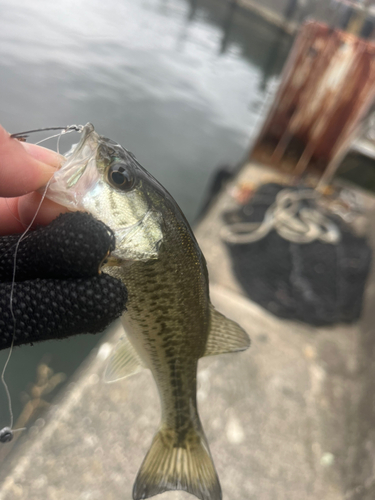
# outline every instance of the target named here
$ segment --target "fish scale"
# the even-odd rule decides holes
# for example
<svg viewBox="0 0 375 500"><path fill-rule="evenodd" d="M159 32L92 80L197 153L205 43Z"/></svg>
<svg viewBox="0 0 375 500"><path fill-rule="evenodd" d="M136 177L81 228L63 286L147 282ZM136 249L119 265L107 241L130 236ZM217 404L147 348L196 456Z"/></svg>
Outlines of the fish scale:
<svg viewBox="0 0 375 500"><path fill-rule="evenodd" d="M48 188L47 197L71 209L87 211L110 227L116 238L116 247L102 271L122 280L128 290L127 310L121 318L126 334L110 358L105 377L109 383L146 368L150 369L158 389L162 407L161 423L137 475L133 490L133 500L140 500L169 490L182 489L203 500L222 500L221 488L198 413L196 391L198 361L200 357L244 350L249 346L249 338L239 325L226 318L214 309L209 300L208 274L204 257L189 225L174 199L156 179L138 163L133 155L116 143L97 134L90 123L82 128L82 137L78 145L66 155L66 162L55 174Z"/></svg>
<svg viewBox="0 0 375 500"><path fill-rule="evenodd" d="M196 378L197 360L203 355L207 338L209 317L208 304L208 293L205 277L207 273L204 260L198 246L190 244L191 237L178 222L171 211L164 215L165 225L164 239L158 259L154 261L134 263L126 266L123 273L119 268L102 269L127 284L129 296L128 309L126 317L127 330L138 336L148 354L151 369L161 396L163 420L175 428L178 441L182 442L181 435L192 418L189 413L193 407L193 418L197 421L196 394ZM179 279L162 279L167 276L172 278L177 274ZM180 240L185 240L185 244L181 245Z"/></svg>

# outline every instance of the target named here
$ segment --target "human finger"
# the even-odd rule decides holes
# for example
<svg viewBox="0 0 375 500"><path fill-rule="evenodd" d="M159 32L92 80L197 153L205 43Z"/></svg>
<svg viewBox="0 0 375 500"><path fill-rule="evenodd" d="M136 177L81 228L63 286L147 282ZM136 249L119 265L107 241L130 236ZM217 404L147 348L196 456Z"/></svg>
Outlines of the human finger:
<svg viewBox="0 0 375 500"><path fill-rule="evenodd" d="M18 218L25 227L29 226L35 215L35 219L33 225L47 225L60 214L70 211L68 209L46 198L45 198L40 206L42 195L37 192L33 192L19 198L18 205Z"/></svg>
<svg viewBox="0 0 375 500"><path fill-rule="evenodd" d="M6 130L0 126L0 196L5 197L11 197L20 196L32 191L34 191L46 184L58 166L58 161L56 157L56 152L52 155L44 150L42 151L35 149L38 146L30 145L26 146L15 139L12 139ZM44 163L47 159L53 163L51 164Z"/></svg>
<svg viewBox="0 0 375 500"><path fill-rule="evenodd" d="M0 236L5 235L11 234L22 233L26 227L21 222L19 219L18 210L18 198L0 198Z"/></svg>
<svg viewBox="0 0 375 500"><path fill-rule="evenodd" d="M5 235L22 233L28 226L36 215L33 226L42 225L46 225L56 218L59 214L68 212L68 209L48 199L44 199L40 207L41 194L34 192L22 197L8 198L0 198L0 236Z"/></svg>
<svg viewBox="0 0 375 500"><path fill-rule="evenodd" d="M21 144L28 154L32 156L35 159L53 167L58 168L61 166L62 161L64 161L64 156L61 155L52 150L34 144L23 142L19 143Z"/></svg>

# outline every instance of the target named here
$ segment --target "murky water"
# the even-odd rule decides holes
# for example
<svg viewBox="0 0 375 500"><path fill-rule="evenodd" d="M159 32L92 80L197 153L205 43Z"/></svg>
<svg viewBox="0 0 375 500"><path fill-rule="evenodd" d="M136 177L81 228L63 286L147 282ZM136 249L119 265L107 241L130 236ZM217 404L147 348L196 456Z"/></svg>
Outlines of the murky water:
<svg viewBox="0 0 375 500"><path fill-rule="evenodd" d="M218 0L134 0L81 1L61 0L57 2L0 0L0 121L9 131L14 132L41 127L92 122L98 132L119 142L132 151L143 165L167 187L192 222L198 212L211 174L219 164L235 164L243 158L260 123L269 96L288 52L290 39L258 18L238 10L229 20L226 2ZM100 337L82 336L74 339L15 349L7 373L16 416L23 409L20 394L35 377L36 366L47 352L53 370L71 374ZM0 427L9 423L4 391L0 389ZM5 353L0 353L0 367L5 362Z"/></svg>

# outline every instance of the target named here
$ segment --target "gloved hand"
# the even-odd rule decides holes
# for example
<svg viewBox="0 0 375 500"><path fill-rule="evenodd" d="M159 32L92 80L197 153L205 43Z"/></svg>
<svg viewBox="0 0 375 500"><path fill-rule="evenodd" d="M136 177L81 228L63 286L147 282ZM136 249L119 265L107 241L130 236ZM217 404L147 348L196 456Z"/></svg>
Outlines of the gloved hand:
<svg viewBox="0 0 375 500"><path fill-rule="evenodd" d="M10 304L14 267L14 253L20 235L0 236L0 350L10 347L15 332L14 346L51 339L59 339L83 333L97 333L102 331L125 310L127 295L126 287L118 280L104 273L99 272L100 265L115 245L115 239L112 232L106 225L84 212L74 212L61 215L47 226L29 232L18 245L12 305L14 320L11 311Z"/></svg>

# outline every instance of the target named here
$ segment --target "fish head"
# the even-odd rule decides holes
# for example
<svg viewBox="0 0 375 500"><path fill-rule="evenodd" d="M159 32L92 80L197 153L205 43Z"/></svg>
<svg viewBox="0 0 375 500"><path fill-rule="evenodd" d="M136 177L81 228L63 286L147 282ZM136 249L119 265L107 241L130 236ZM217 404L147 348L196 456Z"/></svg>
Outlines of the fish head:
<svg viewBox="0 0 375 500"><path fill-rule="evenodd" d="M116 238L116 248L112 256L121 260L143 260L157 259L163 240L163 209L170 196L160 184L140 165L132 154L114 141L98 135L90 123L83 127L81 141L65 155L66 160L50 181L46 195L50 199L72 210L80 210L88 212L111 228Z"/></svg>

